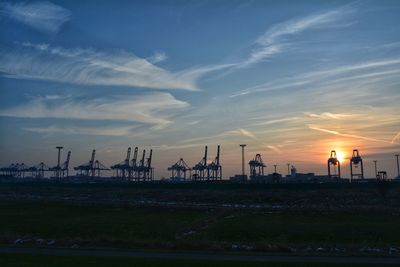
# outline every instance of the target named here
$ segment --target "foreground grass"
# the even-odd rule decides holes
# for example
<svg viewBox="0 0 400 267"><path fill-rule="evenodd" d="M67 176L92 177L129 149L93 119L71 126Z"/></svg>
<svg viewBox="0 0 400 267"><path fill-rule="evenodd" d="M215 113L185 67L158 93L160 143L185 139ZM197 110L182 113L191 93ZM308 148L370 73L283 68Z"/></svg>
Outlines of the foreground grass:
<svg viewBox="0 0 400 267"><path fill-rule="evenodd" d="M212 261L202 260L177 260L155 259L139 259L133 258L111 257L74 256L63 256L19 254L0 254L0 266L14 267L29 267L33 266L50 267L68 267L72 266L77 267L89 266L104 267L108 266L119 267L131 266L150 267L168 266L175 267L185 266L198 267L196 266L219 267L227 266L236 267L242 266L253 267L269 266L280 267L326 267L335 267L366 266L362 264L339 264L317 263L275 263L253 262ZM371 267L376 267L381 265L369 264L367 265Z"/></svg>
<svg viewBox="0 0 400 267"><path fill-rule="evenodd" d="M77 244L81 246L99 246L141 248L167 248L190 249L217 248L210 245L216 242L221 244L229 242L226 248L230 248L229 243L241 242L253 243L260 247L265 247L270 244L285 246L297 245L360 246L377 246L400 245L400 232L397 227L400 223L400 216L395 214L353 213L287 212L280 213L252 212L233 210L212 210L180 208L163 208L98 205L32 201L1 201L0 206L0 212L2 216L0 223L0 241L4 244L11 244L16 238L30 238L55 239L58 246Z"/></svg>

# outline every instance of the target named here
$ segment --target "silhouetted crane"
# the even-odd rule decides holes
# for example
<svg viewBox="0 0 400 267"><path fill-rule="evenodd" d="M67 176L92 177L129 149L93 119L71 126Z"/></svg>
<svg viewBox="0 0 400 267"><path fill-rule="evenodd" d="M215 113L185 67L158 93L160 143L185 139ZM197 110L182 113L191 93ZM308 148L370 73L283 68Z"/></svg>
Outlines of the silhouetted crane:
<svg viewBox="0 0 400 267"><path fill-rule="evenodd" d="M333 178L340 179L341 175L340 164L340 162L337 157L336 152L335 150L332 150L330 156L330 157L328 160L328 174L329 178ZM334 172L332 175L331 170L331 166L332 167Z"/></svg>
<svg viewBox="0 0 400 267"><path fill-rule="evenodd" d="M193 177L194 180L204 180L206 177L207 171L207 146L205 146L205 151L204 156L200 162L198 163L192 168L194 172Z"/></svg>
<svg viewBox="0 0 400 267"><path fill-rule="evenodd" d="M207 165L207 180L221 180L222 178L222 167L220 164L220 145L218 145L217 148L217 154L214 160L214 161Z"/></svg>
<svg viewBox="0 0 400 267"><path fill-rule="evenodd" d="M186 180L187 174L188 171L189 173L189 177L191 177L191 169L181 157L180 160L167 169L170 171L171 171L171 179L174 180Z"/></svg>

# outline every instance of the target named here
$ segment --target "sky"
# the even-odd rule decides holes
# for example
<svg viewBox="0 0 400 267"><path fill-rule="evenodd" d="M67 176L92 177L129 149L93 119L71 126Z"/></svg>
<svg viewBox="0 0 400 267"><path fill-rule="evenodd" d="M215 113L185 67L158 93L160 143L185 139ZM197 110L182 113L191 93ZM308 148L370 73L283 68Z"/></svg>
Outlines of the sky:
<svg viewBox="0 0 400 267"><path fill-rule="evenodd" d="M288 162L300 172L327 173L326 166L332 148L342 153L342 173L349 176L349 159L353 149L358 149L364 160L366 176L374 176L373 160L378 160L378 170L387 170L389 178L397 175L395 156L400 149L400 1L344 1L257 1L221 0L205 1L89 1L0 1L0 166L6 166L14 162L35 165L42 161L51 166L56 165L56 146L64 145L63 159L71 149L71 167L89 161L92 148L97 150L96 158L109 167L125 158L127 147L152 150L156 178L169 176L167 168L182 157L193 167L203 156L204 146L208 145L210 162L215 156L217 145L221 145L221 160L224 178L241 172L241 144L246 144L245 153L246 162L260 152L267 167L266 173L272 172L274 163L286 175Z"/></svg>

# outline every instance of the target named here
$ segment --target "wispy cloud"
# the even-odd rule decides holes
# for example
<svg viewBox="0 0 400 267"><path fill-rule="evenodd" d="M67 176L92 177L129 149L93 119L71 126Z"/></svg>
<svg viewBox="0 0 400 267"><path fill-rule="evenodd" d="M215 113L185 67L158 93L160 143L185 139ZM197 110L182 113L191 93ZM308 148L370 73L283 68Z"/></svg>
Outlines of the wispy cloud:
<svg viewBox="0 0 400 267"><path fill-rule="evenodd" d="M390 141L373 138L363 136L359 135L342 133L337 131L321 128L318 127L313 125L308 125L308 128L314 130L340 136L353 138L366 140L369 141L382 142L387 143L391 143Z"/></svg>
<svg viewBox="0 0 400 267"><path fill-rule="evenodd" d="M289 38L310 30L320 30L329 28L349 26L352 23L344 23L350 15L356 11L353 5L346 5L335 9L315 14L300 18L294 19L277 24L270 28L254 42L252 50L247 59L242 62L238 67L247 67L267 59L286 50L292 46L288 40Z"/></svg>
<svg viewBox="0 0 400 267"><path fill-rule="evenodd" d="M229 96L232 98L244 96L255 93L275 91L284 90L302 87L306 85L313 85L314 88L324 88L321 86L346 84L348 86L348 81L353 81L355 82L360 81L365 82L365 81L379 78L384 79L388 77L396 77L399 72L398 68L400 64L400 58L395 58L393 59L379 59L360 63L337 66L323 70L310 71L293 76L281 78L277 80L270 81L262 84L246 88L236 92Z"/></svg>
<svg viewBox="0 0 400 267"><path fill-rule="evenodd" d="M78 84L91 85L126 86L144 88L198 90L196 82L202 77L207 74L227 67L227 65L223 65L201 66L176 72L171 72L155 65L145 59L124 51L102 52L91 49L67 49L60 47L53 47L47 44L33 44L28 42L18 46L12 51L4 50L0 52L0 71L11 78L45 80Z"/></svg>
<svg viewBox="0 0 400 267"><path fill-rule="evenodd" d="M168 55L167 57L166 53L162 52L157 52L155 53L150 57L146 59L151 63L154 64L164 61L168 59Z"/></svg>
<svg viewBox="0 0 400 267"><path fill-rule="evenodd" d="M400 132L399 132L392 138L391 143L391 144L395 144L396 142L400 137Z"/></svg>
<svg viewBox="0 0 400 267"><path fill-rule="evenodd" d="M75 99L50 100L42 97L37 98L25 104L7 109L0 110L0 116L18 117L25 118L57 118L74 119L97 120L111 120L137 122L155 125L159 127L164 127L171 123L168 112L172 110L179 110L188 106L188 103L178 100L168 93L149 93L144 95L90 99L86 101L82 101Z"/></svg>
<svg viewBox="0 0 400 267"><path fill-rule="evenodd" d="M305 116L306 115L312 118L329 119L334 119L338 120L347 118L356 116L353 114L347 114L337 113L325 112L318 114L307 112L305 112Z"/></svg>
<svg viewBox="0 0 400 267"><path fill-rule="evenodd" d="M164 144L160 145L152 146L152 148L159 150L168 150L183 149L195 147L204 146L204 144L194 144L176 145L169 145Z"/></svg>
<svg viewBox="0 0 400 267"><path fill-rule="evenodd" d="M277 153L281 154L282 152L282 150L278 147L274 145L266 145L267 148Z"/></svg>
<svg viewBox="0 0 400 267"><path fill-rule="evenodd" d="M27 127L22 129L24 130L37 133L50 135L53 134L64 134L85 135L108 136L126 136L133 134L132 130L136 127L129 126L115 127L117 126L107 127L102 126L98 127L78 127L74 126L62 127L54 125L51 125L47 127Z"/></svg>
<svg viewBox="0 0 400 267"><path fill-rule="evenodd" d="M47 32L54 33L58 32L61 26L71 18L71 14L70 11L62 7L46 1L42 2L35 2L31 3L21 2L17 3L5 2L0 4L0 14L1 14L24 24L37 30Z"/></svg>
<svg viewBox="0 0 400 267"><path fill-rule="evenodd" d="M269 125L274 124L287 122L296 121L300 119L300 117L288 117L286 118L277 119L269 120L265 121L254 124L254 125L258 126Z"/></svg>

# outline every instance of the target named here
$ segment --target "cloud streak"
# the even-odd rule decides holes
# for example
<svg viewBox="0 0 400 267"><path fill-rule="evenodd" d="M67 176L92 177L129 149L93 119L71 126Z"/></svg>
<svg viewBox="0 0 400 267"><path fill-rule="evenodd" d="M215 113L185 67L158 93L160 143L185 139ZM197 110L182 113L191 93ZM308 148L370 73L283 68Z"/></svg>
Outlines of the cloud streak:
<svg viewBox="0 0 400 267"><path fill-rule="evenodd" d="M194 91L198 90L197 85L197 81L206 74L228 67L230 65L220 65L202 66L176 72L171 72L155 65L146 59L138 57L134 54L122 51L106 52L101 52L91 49L67 49L60 47L53 47L48 44L33 44L28 42L18 46L12 51L6 50L0 51L0 72L3 72L7 77L19 79L25 79L44 80L86 85L124 86L157 89L180 89ZM156 56L155 61L160 61L162 56Z"/></svg>
<svg viewBox="0 0 400 267"><path fill-rule="evenodd" d="M103 127L105 126L97 127L75 127L77 126L60 127L55 125L51 125L47 127L31 127L21 128L24 130L41 134L65 134L84 135L107 136L125 136L132 135L132 130L135 128L131 126L127 126L117 127L116 126L110 127Z"/></svg>
<svg viewBox="0 0 400 267"><path fill-rule="evenodd" d="M370 141L381 142L388 143L392 143L391 141L383 140L367 137L364 136L351 134L341 133L337 131L321 128L312 125L308 125L308 128L314 130L340 136L353 138L365 140Z"/></svg>
<svg viewBox="0 0 400 267"><path fill-rule="evenodd" d="M355 12L353 5L347 5L333 10L319 13L296 19L289 20L285 22L277 24L271 27L254 42L252 50L247 59L242 62L238 67L247 67L265 60L275 55L283 52L292 46L288 41L289 38L310 30L321 30L329 28L348 26L352 24L343 24L343 20L347 19L349 15Z"/></svg>
<svg viewBox="0 0 400 267"><path fill-rule="evenodd" d="M315 88L318 84L321 89L324 85L337 85L344 84L349 85L349 81L355 82L360 81L364 82L369 79L371 80L375 78L384 79L388 77L396 77L399 72L398 68L400 64L400 58L395 58L393 59L380 59L354 64L345 65L328 68L324 70L312 71L289 77L278 79L280 80L271 81L258 85L246 88L236 92L230 95L231 98L240 97L255 93L275 91L297 88L307 85L313 85Z"/></svg>
<svg viewBox="0 0 400 267"><path fill-rule="evenodd" d="M175 99L170 93L149 93L149 94L126 97L102 98L93 99L86 101L80 101L72 98L59 100L50 100L42 97L36 98L25 104L0 111L0 116L4 116L26 118L58 118L88 120L106 120L123 121L144 123L157 126L163 128L172 122L167 114L170 110L179 110L188 107L188 103Z"/></svg>
<svg viewBox="0 0 400 267"><path fill-rule="evenodd" d="M66 22L70 20L71 16L70 11L62 7L46 1L45 2L25 3L26 2L12 3L6 2L0 4L0 14L10 18L26 25L30 27L43 32L54 33L58 32L61 26Z"/></svg>

